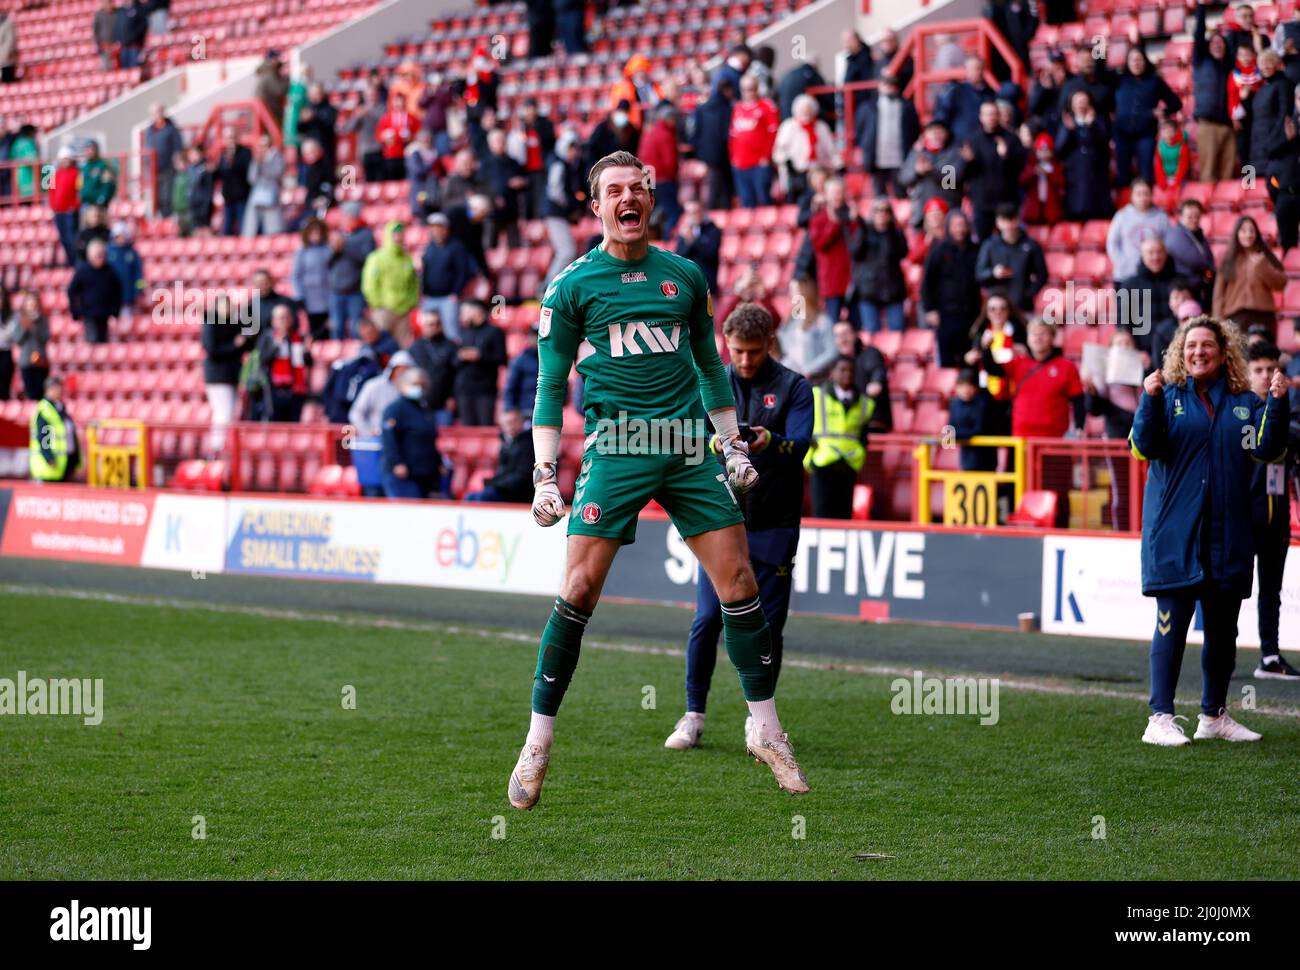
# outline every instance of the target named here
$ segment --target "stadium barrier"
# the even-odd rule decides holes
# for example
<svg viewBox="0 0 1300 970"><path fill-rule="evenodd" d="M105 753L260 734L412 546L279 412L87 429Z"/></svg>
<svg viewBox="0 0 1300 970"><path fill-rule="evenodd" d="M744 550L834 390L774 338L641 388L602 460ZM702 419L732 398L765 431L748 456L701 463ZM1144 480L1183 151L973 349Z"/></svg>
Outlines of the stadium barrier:
<svg viewBox="0 0 1300 970"><path fill-rule="evenodd" d="M447 588L549 596L557 593L565 544L564 528L538 529L527 507L446 502L355 502L260 494L189 494L158 490L103 490L70 485L18 484L0 489L0 554L185 571L198 578L221 573ZM1021 614L1038 614L1046 633L1142 640L1150 638L1155 605L1139 591L1139 539L1096 533L1037 532L806 519L794 568L793 611L852 620L903 621L1017 630ZM690 606L695 598L696 562L664 513L649 510L641 515L637 542L621 551L606 587L606 595L622 600ZM1300 645L1300 547L1293 547L1282 596L1281 638L1284 649ZM1241 646L1258 646L1255 599L1246 600L1239 622ZM1199 620L1190 639L1200 639Z"/></svg>

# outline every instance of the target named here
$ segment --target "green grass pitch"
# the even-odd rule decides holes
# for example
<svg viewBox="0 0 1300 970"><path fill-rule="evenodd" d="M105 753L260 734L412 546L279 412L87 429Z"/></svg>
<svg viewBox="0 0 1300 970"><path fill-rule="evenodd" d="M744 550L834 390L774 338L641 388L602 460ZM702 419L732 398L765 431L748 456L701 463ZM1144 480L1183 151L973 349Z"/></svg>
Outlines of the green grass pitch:
<svg viewBox="0 0 1300 970"><path fill-rule="evenodd" d="M407 617L395 622L216 610L179 599L174 605L70 598L8 586L0 594L0 675L103 678L105 720L93 728L72 717L0 716L0 879L65 879L590 879L1295 879L1300 870L1292 845L1300 802L1294 780L1300 725L1293 706L1240 716L1266 735L1260 744L1197 743L1174 751L1139 744L1146 709L1132 698L1088 694L1085 681L1054 679L1073 694L1001 688L999 724L981 727L975 717L894 715L891 676L807 664L784 671L778 701L814 791L798 800L778 791L768 770L744 756L740 735L745 712L733 669L721 656L702 748L681 754L661 747L681 709L682 658L662 652L586 648L561 716L542 803L529 814L510 809L504 792L527 722L527 702L544 600L507 601L513 630L498 636ZM969 668L984 659L1007 671L1014 635L795 621L791 638L816 644L809 630L876 644L864 664L965 642ZM1140 646L1023 639L1028 675L1041 652L1074 650L1134 672L1123 690L1140 689L1146 659ZM590 639L679 650L690 616L668 608L628 607L627 617L656 615L676 636L640 636L633 621L596 628ZM1195 698L1196 653L1189 649L1180 701ZM1237 677L1253 668L1255 654L1243 652ZM342 704L346 686L355 687L355 711ZM195 816L202 816L207 838L194 839ZM313 591L329 610L330 588ZM1102 815L1106 838L1093 838ZM891 857L859 861L860 852Z"/></svg>

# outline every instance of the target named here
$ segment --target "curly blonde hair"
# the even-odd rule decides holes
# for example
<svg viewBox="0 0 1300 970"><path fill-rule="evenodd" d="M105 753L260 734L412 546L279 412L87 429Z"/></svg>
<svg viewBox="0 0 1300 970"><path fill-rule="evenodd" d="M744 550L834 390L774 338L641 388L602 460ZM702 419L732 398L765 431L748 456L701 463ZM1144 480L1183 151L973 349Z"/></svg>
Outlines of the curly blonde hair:
<svg viewBox="0 0 1300 970"><path fill-rule="evenodd" d="M1244 393L1250 389L1245 350L1245 339L1239 327L1231 320L1219 321L1208 316L1202 315L1187 319L1181 323L1165 353L1162 365L1163 378L1166 384L1180 386L1186 382L1188 376L1184 358L1184 347L1187 335L1192 329L1203 328L1213 332L1224 358L1228 389L1232 393Z"/></svg>

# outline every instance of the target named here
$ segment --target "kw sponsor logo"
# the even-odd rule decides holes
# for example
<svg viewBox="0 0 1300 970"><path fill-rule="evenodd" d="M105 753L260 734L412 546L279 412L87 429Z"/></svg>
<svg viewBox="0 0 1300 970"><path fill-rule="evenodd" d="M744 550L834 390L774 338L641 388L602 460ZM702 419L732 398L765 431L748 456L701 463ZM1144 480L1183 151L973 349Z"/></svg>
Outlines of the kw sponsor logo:
<svg viewBox="0 0 1300 970"><path fill-rule="evenodd" d="M644 322L631 322L624 324L609 324L608 329L611 357L618 358L628 355L638 355L644 352L655 353L670 353L678 351L681 326L675 323L668 333L659 326L653 326Z"/></svg>

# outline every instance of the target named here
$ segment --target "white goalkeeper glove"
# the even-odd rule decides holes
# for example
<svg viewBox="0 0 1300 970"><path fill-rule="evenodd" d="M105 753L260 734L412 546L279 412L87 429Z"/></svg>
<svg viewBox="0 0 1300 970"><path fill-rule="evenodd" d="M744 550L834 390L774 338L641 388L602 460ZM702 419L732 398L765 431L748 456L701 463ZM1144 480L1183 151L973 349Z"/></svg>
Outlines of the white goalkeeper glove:
<svg viewBox="0 0 1300 970"><path fill-rule="evenodd" d="M533 477L535 491L532 507L532 514L537 524L543 527L551 527L565 516L566 508L558 486L556 466L552 463L539 463L534 466Z"/></svg>
<svg viewBox="0 0 1300 970"><path fill-rule="evenodd" d="M759 476L750 459L748 445L738 434L729 438L717 437L724 459L728 482L735 493L742 494L750 490L757 482Z"/></svg>

